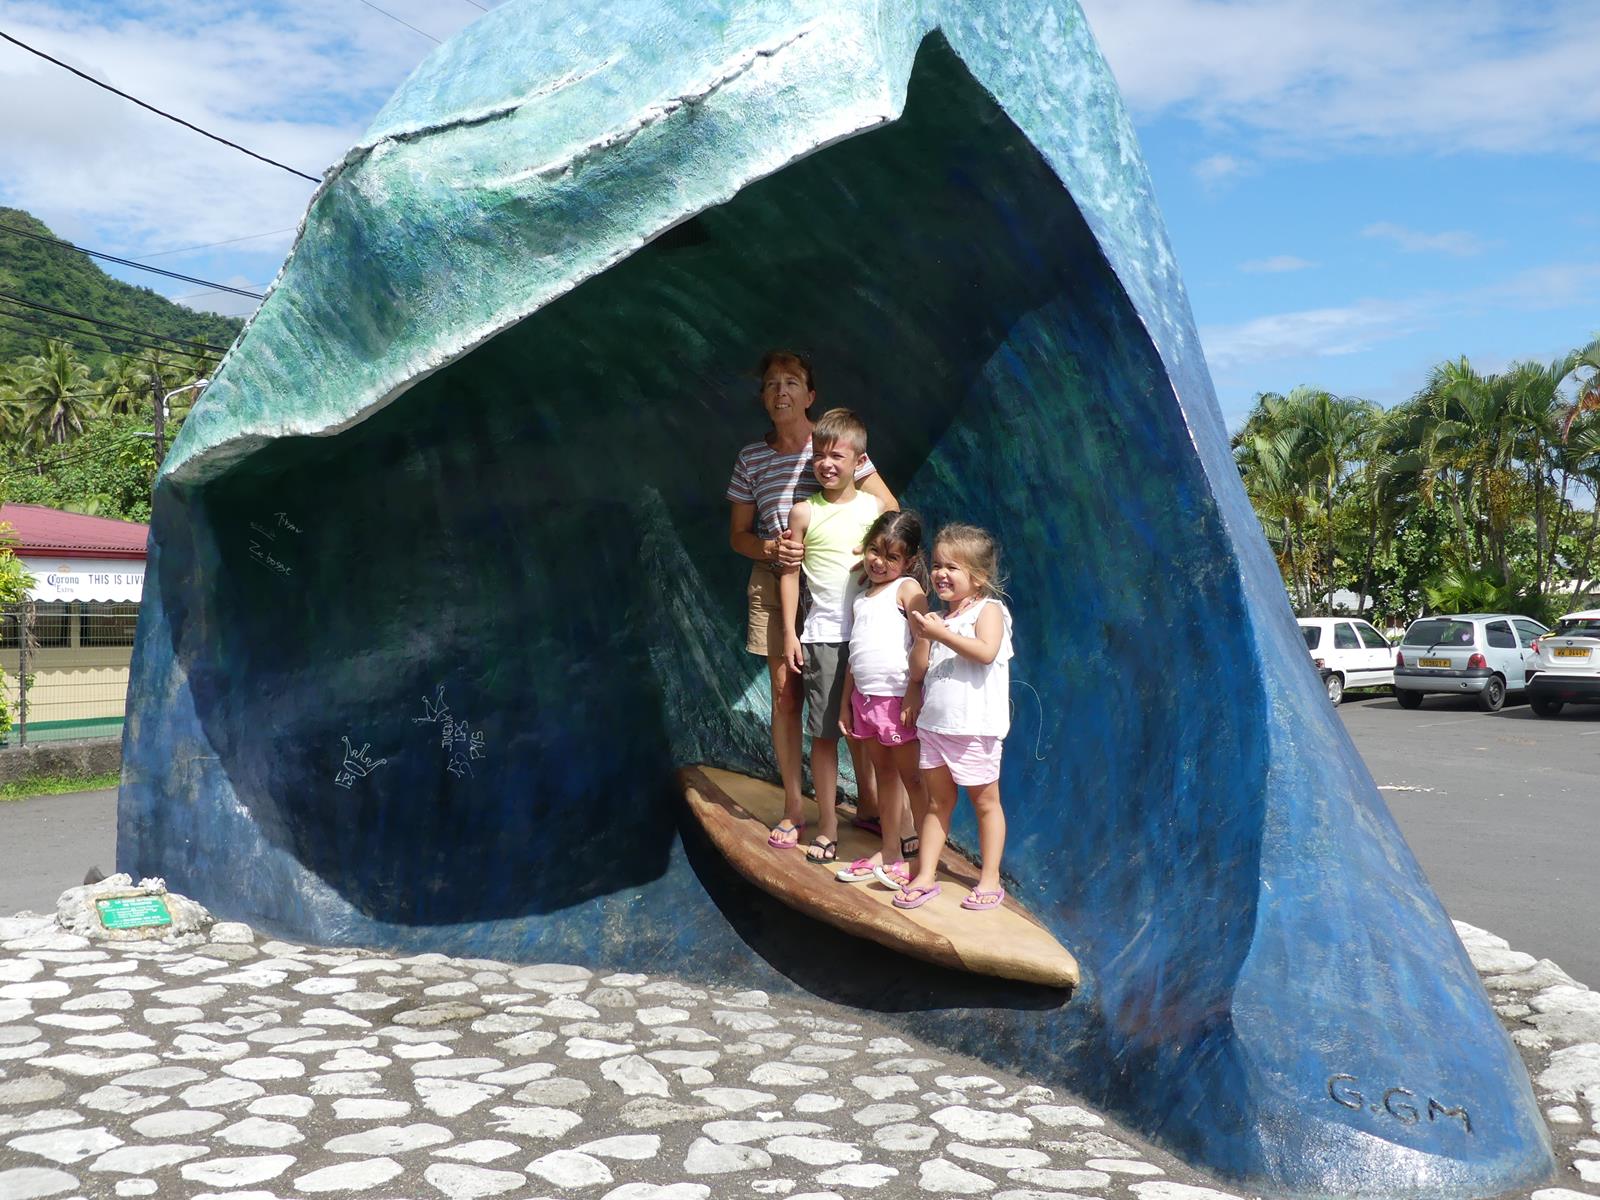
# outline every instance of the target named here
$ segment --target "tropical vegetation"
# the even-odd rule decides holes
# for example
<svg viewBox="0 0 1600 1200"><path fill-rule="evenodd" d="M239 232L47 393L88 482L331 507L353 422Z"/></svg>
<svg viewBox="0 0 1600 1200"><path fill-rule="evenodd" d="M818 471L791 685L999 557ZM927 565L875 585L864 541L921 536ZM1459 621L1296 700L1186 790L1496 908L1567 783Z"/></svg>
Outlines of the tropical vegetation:
<svg viewBox="0 0 1600 1200"><path fill-rule="evenodd" d="M1600 358L1600 339L1549 363L1517 362L1498 372L1479 371L1465 357L1437 365L1414 396L1390 408L1309 386L1261 395L1231 443L1245 489L1261 521L1296 611L1304 615L1350 609L1395 626L1425 612L1514 611L1548 621L1600 590Z"/></svg>
<svg viewBox="0 0 1600 1200"><path fill-rule="evenodd" d="M86 254L52 241L49 229L21 210L0 208L0 495L5 499L130 520L149 520L151 490L161 450L169 444L222 350L236 337L241 324L236 318L197 312L105 275ZM158 402L164 406L159 438L155 416Z"/></svg>

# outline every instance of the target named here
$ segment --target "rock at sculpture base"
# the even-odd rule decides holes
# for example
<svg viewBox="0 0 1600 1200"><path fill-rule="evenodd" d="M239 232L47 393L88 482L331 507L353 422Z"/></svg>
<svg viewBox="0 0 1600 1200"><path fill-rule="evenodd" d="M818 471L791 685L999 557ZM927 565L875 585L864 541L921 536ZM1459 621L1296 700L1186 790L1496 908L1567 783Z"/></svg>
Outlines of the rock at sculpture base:
<svg viewBox="0 0 1600 1200"><path fill-rule="evenodd" d="M168 891L163 878L143 878L136 886L129 874L115 874L97 882L68 889L57 900L56 923L68 933L103 942L135 942L156 940L183 946L207 939L215 924L206 907L184 896ZM119 908L141 910L129 913L130 923L123 925L118 920Z"/></svg>

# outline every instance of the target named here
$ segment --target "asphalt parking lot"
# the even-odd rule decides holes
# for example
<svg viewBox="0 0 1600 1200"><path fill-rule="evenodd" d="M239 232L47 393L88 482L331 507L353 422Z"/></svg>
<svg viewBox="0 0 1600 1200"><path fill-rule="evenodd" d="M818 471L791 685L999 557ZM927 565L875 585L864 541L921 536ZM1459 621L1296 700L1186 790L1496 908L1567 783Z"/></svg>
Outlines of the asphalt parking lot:
<svg viewBox="0 0 1600 1200"><path fill-rule="evenodd" d="M1350 693L1339 713L1435 889L1452 916L1506 937L1516 949L1553 959L1576 978L1600 988L1600 706L1570 707L1557 719L1537 718L1519 698L1496 714L1481 713L1470 699L1431 696L1419 711L1403 711L1386 691ZM81 881L87 867L114 870L115 793L105 791L0 804L0 916L26 909L50 911L59 892Z"/></svg>
<svg viewBox="0 0 1600 1200"><path fill-rule="evenodd" d="M1472 699L1430 696L1420 710L1403 711L1386 690L1350 693L1339 712L1423 868L1451 916L1505 936L1518 950L1553 959L1579 980L1600 987L1600 706L1569 706L1558 718L1539 718L1515 695L1498 714L1481 713Z"/></svg>

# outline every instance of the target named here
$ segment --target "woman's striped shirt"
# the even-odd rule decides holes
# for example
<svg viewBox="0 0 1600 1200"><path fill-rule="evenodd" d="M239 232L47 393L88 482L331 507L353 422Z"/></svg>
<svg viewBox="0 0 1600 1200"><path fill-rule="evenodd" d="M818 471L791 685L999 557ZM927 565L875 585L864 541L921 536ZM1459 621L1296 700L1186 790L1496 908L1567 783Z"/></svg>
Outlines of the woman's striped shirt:
<svg viewBox="0 0 1600 1200"><path fill-rule="evenodd" d="M756 510L754 532L761 538L776 538L787 526L793 504L821 491L811 467L814 453L809 437L802 451L794 454L780 454L764 440L748 444L739 451L725 497L735 503L754 503ZM868 457L855 473L857 483L874 473L876 469Z"/></svg>

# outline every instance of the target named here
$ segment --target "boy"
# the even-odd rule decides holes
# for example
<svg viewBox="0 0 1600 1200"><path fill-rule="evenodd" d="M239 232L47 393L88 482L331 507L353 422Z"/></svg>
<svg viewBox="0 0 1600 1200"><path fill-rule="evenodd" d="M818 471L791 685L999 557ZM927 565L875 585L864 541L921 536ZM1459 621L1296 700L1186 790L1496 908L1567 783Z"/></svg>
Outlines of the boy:
<svg viewBox="0 0 1600 1200"><path fill-rule="evenodd" d="M822 491L792 506L788 530L803 547L802 569L811 595L802 630L795 633L800 596L799 573L789 572L778 577L786 656L792 669L802 672L807 731L812 738L811 765L819 816L819 833L806 852L808 861L827 864L836 860L838 829L836 807L839 725L854 595L862 587L858 569L864 535L885 507L877 496L858 490L854 474L866 458L867 430L852 411L838 407L822 415L813 432L813 471ZM800 813L786 813L792 823L799 824Z"/></svg>

